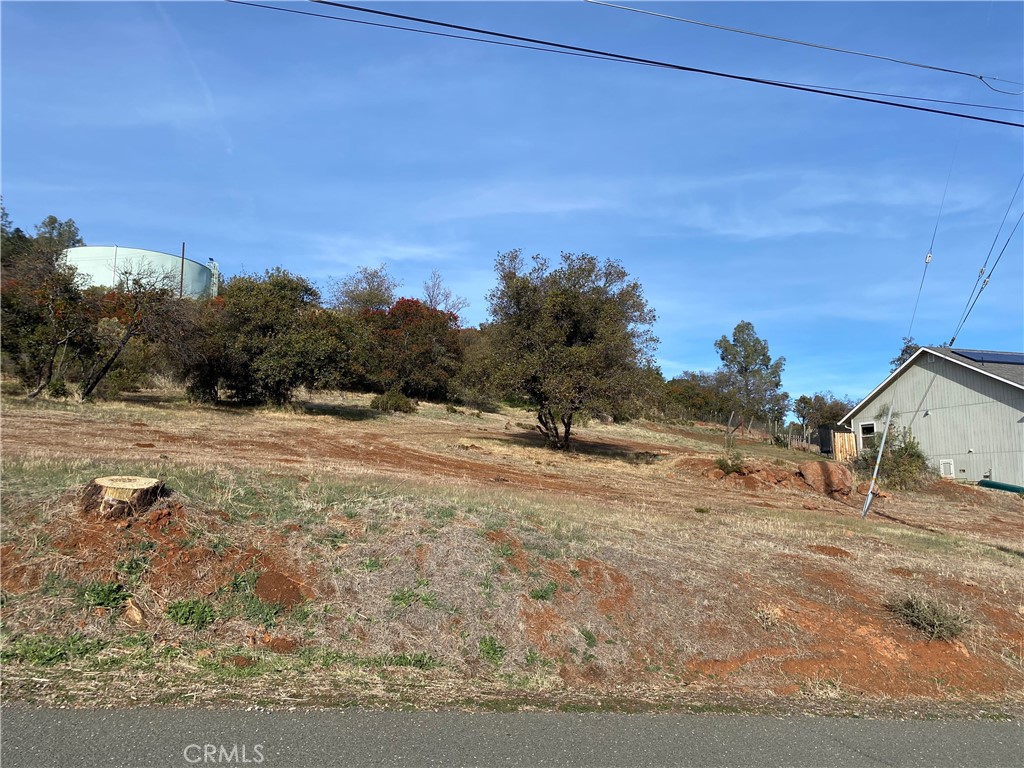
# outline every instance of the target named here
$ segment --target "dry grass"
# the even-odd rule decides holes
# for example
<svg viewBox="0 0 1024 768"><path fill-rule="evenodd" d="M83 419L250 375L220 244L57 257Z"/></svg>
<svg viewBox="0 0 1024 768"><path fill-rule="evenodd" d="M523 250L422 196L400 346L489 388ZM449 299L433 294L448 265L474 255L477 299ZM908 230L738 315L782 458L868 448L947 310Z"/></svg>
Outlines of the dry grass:
<svg viewBox="0 0 1024 768"><path fill-rule="evenodd" d="M711 462L721 450L715 431L593 424L583 430L579 452L546 452L530 433L513 425L532 421L524 412L472 415L422 403L417 414L383 417L368 410L368 395L343 395L280 409L192 408L154 392L133 402L91 406L3 403L3 644L6 692L19 696L83 696L92 679L107 680L111 698L127 696L127 681L135 674L149 696L193 694L196 701L224 700L237 682L278 702L357 698L364 703L400 701L419 688L433 692L421 701L455 701L468 691L482 700L523 690L542 698L626 690L635 702L743 690L752 702L793 695L802 703L919 696L1015 701L1022 685L1017 542L1022 505L1010 495L905 495L878 506L886 514L860 521L859 505L788 488L749 489L738 483L709 481L690 460ZM76 506L78 487L94 477L117 472L160 476L174 491L170 522L122 527L85 518ZM962 641L937 650L890 618L884 603L896 582L963 606L977 620ZM32 637L68 638L73 633L104 648L64 660L40 674L29 652ZM99 609L79 599L83 583L112 580L125 584L144 620L135 626L121 609ZM301 589L302 600L282 610L257 597L247 581L270 572ZM171 602L199 596L217 608L217 619L200 633L167 617ZM794 460L780 449L740 446L775 466ZM929 681L940 672L951 683L939 689ZM481 649L501 646L500 660Z"/></svg>

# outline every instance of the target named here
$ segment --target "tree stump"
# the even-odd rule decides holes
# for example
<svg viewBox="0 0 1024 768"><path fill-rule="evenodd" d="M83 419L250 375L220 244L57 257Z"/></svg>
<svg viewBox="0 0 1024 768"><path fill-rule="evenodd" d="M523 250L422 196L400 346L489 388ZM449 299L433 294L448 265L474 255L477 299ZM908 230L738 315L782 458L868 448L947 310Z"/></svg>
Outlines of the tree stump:
<svg viewBox="0 0 1024 768"><path fill-rule="evenodd" d="M82 511L88 513L95 512L103 519L119 519L135 515L148 509L163 493L164 485L159 479L133 476L110 476L96 479L87 486L83 494Z"/></svg>

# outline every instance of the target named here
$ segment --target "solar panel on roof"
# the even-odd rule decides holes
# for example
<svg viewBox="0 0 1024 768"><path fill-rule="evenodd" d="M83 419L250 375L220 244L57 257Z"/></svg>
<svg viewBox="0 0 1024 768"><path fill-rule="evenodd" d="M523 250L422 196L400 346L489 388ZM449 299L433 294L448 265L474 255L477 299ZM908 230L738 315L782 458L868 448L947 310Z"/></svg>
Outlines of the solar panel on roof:
<svg viewBox="0 0 1024 768"><path fill-rule="evenodd" d="M1024 353L1014 352L1003 352L953 349L952 352L963 357L978 363L993 363L1017 365L1024 365Z"/></svg>

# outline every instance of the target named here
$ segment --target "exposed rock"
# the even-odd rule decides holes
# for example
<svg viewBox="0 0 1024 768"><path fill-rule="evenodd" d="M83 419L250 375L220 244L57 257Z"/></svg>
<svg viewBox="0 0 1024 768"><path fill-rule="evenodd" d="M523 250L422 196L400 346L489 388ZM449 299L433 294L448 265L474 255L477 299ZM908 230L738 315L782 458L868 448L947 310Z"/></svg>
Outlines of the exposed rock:
<svg viewBox="0 0 1024 768"><path fill-rule="evenodd" d="M126 602L124 616L128 623L137 626L142 624L144 619L143 614L137 605L134 603L132 598L129 598Z"/></svg>
<svg viewBox="0 0 1024 768"><path fill-rule="evenodd" d="M807 461L801 463L798 468L798 473L809 486L819 493L830 495L849 495L852 490L853 477L851 472L845 467L834 462Z"/></svg>
<svg viewBox="0 0 1024 768"><path fill-rule="evenodd" d="M874 492L875 499L888 499L892 497L890 493L884 491L876 484ZM866 481L859 484L856 489L857 493L863 496L867 495L870 489L870 481Z"/></svg>
<svg viewBox="0 0 1024 768"><path fill-rule="evenodd" d="M743 475L741 481L742 484L745 489L755 491L764 486L755 475Z"/></svg>

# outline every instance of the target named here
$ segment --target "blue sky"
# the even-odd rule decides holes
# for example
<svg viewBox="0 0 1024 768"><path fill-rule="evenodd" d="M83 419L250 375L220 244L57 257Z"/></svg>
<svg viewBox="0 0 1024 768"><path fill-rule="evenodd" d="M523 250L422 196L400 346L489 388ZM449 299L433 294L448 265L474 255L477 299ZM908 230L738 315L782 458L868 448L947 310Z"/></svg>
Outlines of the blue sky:
<svg viewBox="0 0 1024 768"><path fill-rule="evenodd" d="M48 214L76 219L88 244L115 244L175 252L185 240L192 259L215 258L227 275L281 266L320 282L384 262L413 297L434 268L471 304L462 317L469 326L485 320L495 255L516 247L554 259L562 250L618 260L639 280L658 315L659 361L665 376L719 365L713 342L742 319L752 321L775 355L787 357L784 385L793 396L826 389L860 399L884 377L907 329L933 231L939 225L913 332L921 343L948 342L1024 169L1024 130L684 73L427 37L215 2L2 2L2 193L13 222L27 230ZM976 79L765 40L579 2L379 3L372 7L699 67L779 80L1020 108L1023 98L995 93ZM643 3L644 8L714 23L1024 82L1024 4L1000 2L724 3ZM1024 349L1024 241L1018 229L956 346L1014 350ZM992 259L1023 207L1018 193ZM308 2L287 7L357 17ZM1021 112L985 112L1021 123Z"/></svg>

